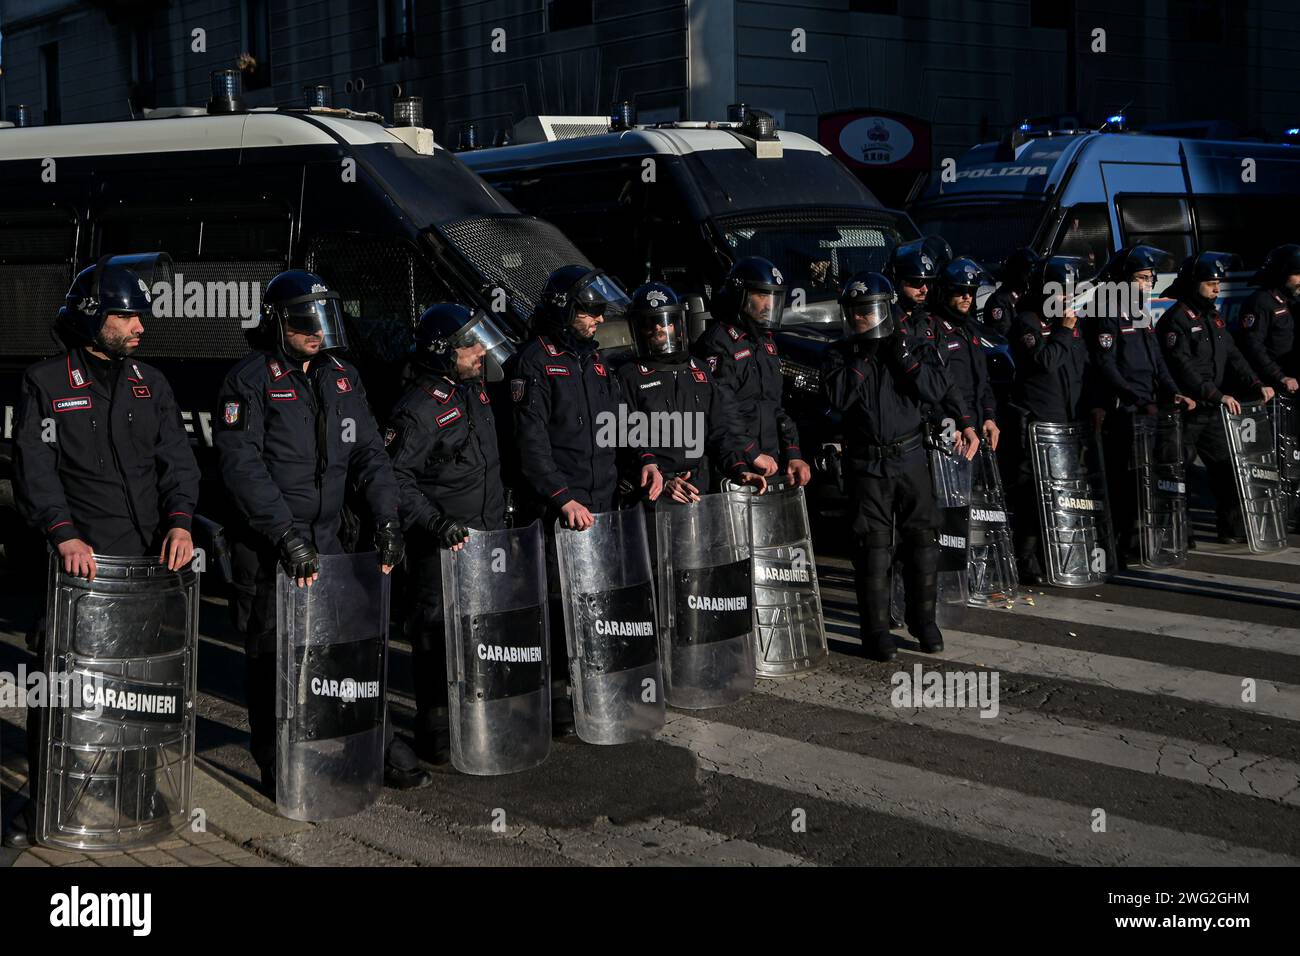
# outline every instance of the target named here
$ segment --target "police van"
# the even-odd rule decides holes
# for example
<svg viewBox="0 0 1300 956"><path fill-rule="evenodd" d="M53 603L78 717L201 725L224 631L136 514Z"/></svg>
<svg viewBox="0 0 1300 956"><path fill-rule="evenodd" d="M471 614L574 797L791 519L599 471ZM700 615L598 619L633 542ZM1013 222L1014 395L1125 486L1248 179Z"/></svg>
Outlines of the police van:
<svg viewBox="0 0 1300 956"><path fill-rule="evenodd" d="M959 255L968 255L994 268L1018 247L1029 246L1039 253L1081 256L1096 272L1116 248L1139 243L1152 244L1172 254L1175 267L1195 250L1215 250L1240 254L1244 271L1224 286L1224 311L1230 322L1247 290L1245 282L1269 249L1300 237L1300 148L1280 143L1215 140L1078 128L1078 124L1027 122L1003 141L977 145L952 162L942 161L921 198L909 210L924 233L942 235ZM1157 294L1172 280L1171 273L1157 277ZM1173 303L1157 298L1153 305L1157 314ZM1122 126L1122 115L1108 119L1109 127Z"/></svg>
<svg viewBox="0 0 1300 956"><path fill-rule="evenodd" d="M387 127L380 116L324 108L238 110L177 108L157 111L148 119L48 127L0 129L0 395L4 424L0 460L0 534L13 542L11 445L22 370L57 349L49 328L75 273L103 255L162 250L174 259L175 285L147 318L139 357L158 366L171 381L207 481L212 480L212 411L223 374L248 350L244 330L256 320L261 288L285 268L305 268L321 275L341 296L354 358L375 408L382 417L396 398L415 319L432 303L452 298L493 311L510 337L523 339L529 313L551 269L589 262L555 226L520 212L417 126ZM606 346L627 347L626 323L610 322L602 330ZM202 511L217 499L205 493Z"/></svg>
<svg viewBox="0 0 1300 956"><path fill-rule="evenodd" d="M797 133L776 130L770 115L735 107L728 121L637 123L627 105L608 116L544 116L528 118L515 125L510 145L460 152L457 157L521 209L558 225L585 253L631 289L648 280L665 281L690 301L692 339L703 330L711 293L736 259L758 255L775 263L792 289L780 338L790 408L805 428L824 422L817 371L826 342L840 335L838 286L857 271L882 269L892 247L919 234L906 214L883 207L869 190L821 145ZM804 434L806 446L816 438Z"/></svg>

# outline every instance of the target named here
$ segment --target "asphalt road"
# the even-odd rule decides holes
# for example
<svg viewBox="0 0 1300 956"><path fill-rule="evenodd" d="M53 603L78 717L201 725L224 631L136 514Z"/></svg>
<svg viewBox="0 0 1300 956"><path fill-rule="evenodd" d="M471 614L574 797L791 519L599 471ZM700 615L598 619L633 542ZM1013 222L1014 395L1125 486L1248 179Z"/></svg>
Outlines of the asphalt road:
<svg viewBox="0 0 1300 956"><path fill-rule="evenodd" d="M832 652L828 666L803 678L765 682L737 705L704 712L675 711L656 740L613 748L559 741L541 767L508 777L474 778L438 768L431 788L409 792L385 791L378 805L348 819L282 832L250 830L250 847L299 863L630 865L1024 864L1295 865L1300 854L1300 549L1264 557L1228 552L1208 542L1213 518L1197 513L1201 547L1182 570L1129 573L1104 586L1079 590L1035 588L1011 608L972 610L946 633L946 652L923 656L901 630L899 660L883 665L857 658L855 605L848 562L829 554L817 556ZM256 805L242 702L242 653L219 600L204 600L199 671L199 759L241 800ZM918 665L929 671L998 675L997 714L980 717L980 707L894 706L892 677ZM8 582L0 601L0 669L14 670L30 613L29 598ZM411 718L409 648L396 641L391 654L393 717L401 729ZM1 709L5 765L17 761L22 714ZM1253 701L1242 700L1246 679L1254 683Z"/></svg>

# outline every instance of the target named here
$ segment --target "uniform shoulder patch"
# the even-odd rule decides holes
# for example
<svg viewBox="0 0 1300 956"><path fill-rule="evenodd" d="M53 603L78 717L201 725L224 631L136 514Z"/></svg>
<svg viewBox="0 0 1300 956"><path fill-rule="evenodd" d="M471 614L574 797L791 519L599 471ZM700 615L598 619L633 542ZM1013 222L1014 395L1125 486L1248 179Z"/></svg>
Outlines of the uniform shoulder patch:
<svg viewBox="0 0 1300 956"><path fill-rule="evenodd" d="M1111 349L1115 341L1112 333L1102 333L1098 335L1098 345L1103 349Z"/></svg>
<svg viewBox="0 0 1300 956"><path fill-rule="evenodd" d="M352 391L352 384L347 376L341 376L336 379L336 388L339 393L347 393Z"/></svg>
<svg viewBox="0 0 1300 956"><path fill-rule="evenodd" d="M1254 326L1256 318L1253 313L1246 313L1242 315L1241 322L1242 327L1248 329Z"/></svg>
<svg viewBox="0 0 1300 956"><path fill-rule="evenodd" d="M247 417L243 402L236 400L227 400L222 402L221 415L218 425L225 430L244 430L247 426Z"/></svg>
<svg viewBox="0 0 1300 956"><path fill-rule="evenodd" d="M733 359L740 360L750 357L752 353L751 349L745 348L733 353Z"/></svg>
<svg viewBox="0 0 1300 956"><path fill-rule="evenodd" d="M1031 332L1026 332L1022 337L1023 344L1027 347L1033 347L1037 341L1037 337Z"/></svg>
<svg viewBox="0 0 1300 956"><path fill-rule="evenodd" d="M523 378L511 378L510 388L512 400L517 403L523 401L526 393L527 380Z"/></svg>
<svg viewBox="0 0 1300 956"><path fill-rule="evenodd" d="M1167 347L1172 348L1176 345L1178 339L1178 335L1176 331L1167 331L1165 338L1165 343Z"/></svg>
<svg viewBox="0 0 1300 956"><path fill-rule="evenodd" d="M546 376L569 376L571 373L569 367L562 365L546 365L544 368Z"/></svg>
<svg viewBox="0 0 1300 956"><path fill-rule="evenodd" d="M709 355L706 359L711 371L716 373L719 359L717 355Z"/></svg>
<svg viewBox="0 0 1300 956"><path fill-rule="evenodd" d="M398 430L394 427L390 426L384 430L383 441L384 446L387 447L391 445L398 435Z"/></svg>
<svg viewBox="0 0 1300 956"><path fill-rule="evenodd" d="M435 420L438 428L445 428L461 418L462 413L460 407L453 407L453 408L437 416Z"/></svg>

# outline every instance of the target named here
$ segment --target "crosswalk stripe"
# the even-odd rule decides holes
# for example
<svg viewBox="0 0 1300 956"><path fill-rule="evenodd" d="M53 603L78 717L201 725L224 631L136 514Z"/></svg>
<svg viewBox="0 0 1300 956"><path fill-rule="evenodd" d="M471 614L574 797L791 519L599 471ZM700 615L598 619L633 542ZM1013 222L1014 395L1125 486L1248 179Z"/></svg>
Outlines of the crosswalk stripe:
<svg viewBox="0 0 1300 956"><path fill-rule="evenodd" d="M1300 722L1300 687L1254 676L1256 702L1242 702L1243 680L1251 675L1227 675L1171 665L948 629L944 633L945 651L928 657L1021 674L1080 682L1143 694L1168 696L1203 704Z"/></svg>
<svg viewBox="0 0 1300 956"><path fill-rule="evenodd" d="M1109 583L1158 589L1245 602L1300 608L1300 584L1206 572L1183 568L1154 570L1139 568L1132 568L1116 573Z"/></svg>
<svg viewBox="0 0 1300 956"><path fill-rule="evenodd" d="M1300 566L1300 549L1291 547L1279 552L1267 554L1257 554L1249 552L1245 545L1227 545L1218 543L1213 534L1207 536L1197 535L1197 548L1195 554L1235 560L1247 560L1294 566Z"/></svg>
<svg viewBox="0 0 1300 956"><path fill-rule="evenodd" d="M1297 865L1296 858L1128 819L1117 813L1107 811L1105 832L1093 832L1094 808L1031 795L871 757L673 713L658 738L693 752L704 770L769 784L789 791L868 809L1067 862L1110 865Z"/></svg>
<svg viewBox="0 0 1300 956"><path fill-rule="evenodd" d="M1018 601L1013 609L994 609L987 612L971 611L972 615L989 614L1005 614L1045 621L1052 621L1112 628L1131 632L1134 639L1168 637L1289 655L1300 655L1300 629L1261 624L1069 597L1055 593L1036 597L1034 606ZM823 585L821 592L828 611L834 610L837 601L846 605L845 613L852 617L856 612L856 594L842 589ZM968 627L977 627L977 618L966 622Z"/></svg>
<svg viewBox="0 0 1300 956"><path fill-rule="evenodd" d="M1000 703L996 717L981 718L978 707L922 708L897 708L891 704L892 687L872 688L859 681L825 670L799 681L759 681L758 690L769 696L883 719L924 725L928 728L980 738L1015 747L1080 759L1110 767L1166 777L1300 806L1300 765L1283 759L1090 721L1070 719Z"/></svg>

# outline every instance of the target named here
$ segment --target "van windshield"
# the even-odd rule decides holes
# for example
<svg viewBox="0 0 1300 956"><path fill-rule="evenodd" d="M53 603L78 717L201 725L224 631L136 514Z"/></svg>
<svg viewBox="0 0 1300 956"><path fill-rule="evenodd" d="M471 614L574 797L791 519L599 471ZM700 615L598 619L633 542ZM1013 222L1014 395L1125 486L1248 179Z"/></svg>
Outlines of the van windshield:
<svg viewBox="0 0 1300 956"><path fill-rule="evenodd" d="M730 215L742 210L786 206L831 205L858 206L867 209L881 209L881 205L867 187L835 159L818 151L786 147L781 158L756 159L746 148L700 150L684 155L681 161L692 185L698 188L710 216Z"/></svg>
<svg viewBox="0 0 1300 956"><path fill-rule="evenodd" d="M760 215L727 217L718 221L724 240L735 259L755 255L770 260L780 269L789 288L803 290L807 308L802 308L793 296L786 321L802 322L839 321L838 308L820 308L827 301L833 306L841 285L857 272L882 270L891 249L901 240L898 230L877 220L856 220L830 215L809 214L808 210L769 211Z"/></svg>
<svg viewBox="0 0 1300 956"><path fill-rule="evenodd" d="M1016 249L1031 245L1048 207L1042 201L1025 202L979 203L935 203L913 210L913 218L924 235L941 235L951 246L955 255L972 257L982 264L991 266L1004 260Z"/></svg>

